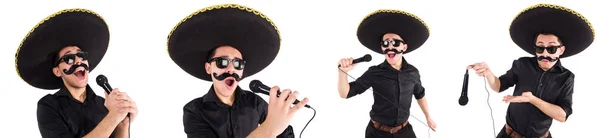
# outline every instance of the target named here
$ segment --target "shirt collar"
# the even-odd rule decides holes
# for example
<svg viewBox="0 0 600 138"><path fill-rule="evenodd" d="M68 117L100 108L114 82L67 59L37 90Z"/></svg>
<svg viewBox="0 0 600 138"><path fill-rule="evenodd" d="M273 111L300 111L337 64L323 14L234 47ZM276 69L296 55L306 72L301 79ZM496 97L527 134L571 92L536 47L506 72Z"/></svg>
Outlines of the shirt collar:
<svg viewBox="0 0 600 138"><path fill-rule="evenodd" d="M405 57L402 57L402 61L401 61L402 66L401 66L400 70L397 70L394 68L384 59L383 64L382 62L379 66L385 69L387 69L397 71L405 71L412 68L412 64L411 66L405 59Z"/></svg>
<svg viewBox="0 0 600 138"><path fill-rule="evenodd" d="M208 92L203 96L204 102L211 102L224 103L217 97L216 92L215 90L214 92L214 83L210 88ZM242 96L243 92L241 88L238 86L237 86L234 92L234 103Z"/></svg>
<svg viewBox="0 0 600 138"><path fill-rule="evenodd" d="M54 94L54 95L58 97L62 97L64 96L68 97L72 100L77 101L75 102L81 103L81 102L77 100L73 97L68 89L63 85L59 90L59 91ZM86 91L85 89L86 96L86 100L85 98L84 103L87 103L89 101L94 101L93 98L95 98L97 96L88 84L87 86L86 84Z"/></svg>

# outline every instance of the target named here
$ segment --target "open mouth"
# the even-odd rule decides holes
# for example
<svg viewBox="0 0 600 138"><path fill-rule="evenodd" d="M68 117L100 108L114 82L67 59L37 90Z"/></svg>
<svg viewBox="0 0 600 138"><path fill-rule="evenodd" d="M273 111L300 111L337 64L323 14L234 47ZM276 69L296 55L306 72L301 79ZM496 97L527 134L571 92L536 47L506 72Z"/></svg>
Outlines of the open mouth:
<svg viewBox="0 0 600 138"><path fill-rule="evenodd" d="M235 79L231 77L230 77L228 78L227 78L224 80L225 84L229 87L233 87L235 83Z"/></svg>
<svg viewBox="0 0 600 138"><path fill-rule="evenodd" d="M386 56L387 57L391 59L392 59L397 55L394 53L387 53Z"/></svg>
<svg viewBox="0 0 600 138"><path fill-rule="evenodd" d="M85 74L85 70L81 69L83 70L79 70L74 73L75 76L81 79L85 78L86 72Z"/></svg>

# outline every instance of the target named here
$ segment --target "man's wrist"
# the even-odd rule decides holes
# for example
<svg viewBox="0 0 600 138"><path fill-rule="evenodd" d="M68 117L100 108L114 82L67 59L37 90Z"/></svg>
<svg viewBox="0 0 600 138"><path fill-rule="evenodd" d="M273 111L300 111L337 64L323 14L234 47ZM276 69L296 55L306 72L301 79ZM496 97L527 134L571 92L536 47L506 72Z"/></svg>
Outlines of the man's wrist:
<svg viewBox="0 0 600 138"><path fill-rule="evenodd" d="M118 114L113 112L110 112L109 110L109 112L105 118L107 118L110 122L115 123L118 125L116 126L120 125L120 122L123 121L118 119Z"/></svg>

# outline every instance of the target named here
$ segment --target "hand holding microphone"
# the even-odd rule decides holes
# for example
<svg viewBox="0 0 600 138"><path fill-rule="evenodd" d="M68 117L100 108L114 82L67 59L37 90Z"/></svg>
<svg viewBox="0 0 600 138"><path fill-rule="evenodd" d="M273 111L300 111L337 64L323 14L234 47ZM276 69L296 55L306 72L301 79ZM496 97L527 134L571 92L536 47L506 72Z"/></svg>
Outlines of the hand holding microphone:
<svg viewBox="0 0 600 138"><path fill-rule="evenodd" d="M348 58L344 58L342 59L338 62L338 66L342 71L347 72L353 69L356 65L356 63L364 62L368 62L371 61L372 58L370 54L366 54L365 56L355 59L351 58L353 57Z"/></svg>
<svg viewBox="0 0 600 138"><path fill-rule="evenodd" d="M249 86L251 91L264 94L267 95L271 95L271 93L270 93L275 87L272 88L265 85L260 81L258 80L255 80L251 81ZM281 93L277 87L276 94L276 96L279 97L281 96ZM293 99L289 99L295 101L292 103L296 105L301 101L299 101L295 98ZM309 105L307 104L303 106L307 108L313 108ZM288 100L287 98L286 100Z"/></svg>
<svg viewBox="0 0 600 138"><path fill-rule="evenodd" d="M278 86L271 88L267 87L257 80L253 80L250 84L250 89L255 92L266 94L270 96L268 107L268 111L266 119L261 125L262 126L270 128L269 130L273 130L277 134L282 133L287 127L290 123L295 113L303 107L311 107L307 105L308 99L304 98L302 101L298 102L297 97L300 94L296 91L292 92L291 90L287 89L280 92ZM296 106L292 107L291 106L295 101L297 102ZM264 88L268 88L268 93L266 93L267 89Z"/></svg>
<svg viewBox="0 0 600 138"><path fill-rule="evenodd" d="M112 89L112 88L109 84L107 79L106 76L102 75L98 75L97 79L96 77L97 84L105 90L105 105L109 111L109 113L113 113L118 116L116 117L120 120L121 120L120 124L123 124L128 123L134 120L137 114L137 106L134 100L133 100L129 97L127 93L119 91L119 89L118 88Z"/></svg>

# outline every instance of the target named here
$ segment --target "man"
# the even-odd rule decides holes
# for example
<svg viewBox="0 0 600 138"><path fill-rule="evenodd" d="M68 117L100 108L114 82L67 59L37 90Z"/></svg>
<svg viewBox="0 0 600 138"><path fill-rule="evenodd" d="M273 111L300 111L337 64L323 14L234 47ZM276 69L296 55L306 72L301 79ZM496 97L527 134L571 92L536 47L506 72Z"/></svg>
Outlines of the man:
<svg viewBox="0 0 600 138"><path fill-rule="evenodd" d="M506 124L496 137L501 138L533 137L552 138L549 130L553 119L564 123L572 113L572 98L575 75L561 64L560 58L565 58L576 54L586 49L592 42L594 38L593 30L589 23L584 17L570 9L557 5L539 4L528 8L517 16L510 26L510 33L513 41L521 48L536 57L522 57L513 61L512 67L504 74L499 77L495 76L486 63L476 63L468 67L476 71L479 76L484 76L492 90L502 92L515 85L513 95L508 95L503 98L504 102L510 103L506 117Z"/></svg>
<svg viewBox="0 0 600 138"><path fill-rule="evenodd" d="M413 94L427 119L428 125L435 130L436 126L435 122L431 119L425 95L425 90L421 84L420 75L417 68L408 63L403 57L403 54L408 53L420 47L427 39L429 35L429 30L423 21L412 14L397 10L378 10L366 17L359 26L357 34L359 41L366 47L375 52L383 54L386 59L383 63L371 67L360 77L354 82L348 83L347 76L347 72L353 69L357 65L352 63L353 58L345 58L340 60L338 64L340 65L339 72L338 91L341 98L349 98L365 92L369 87L373 87L374 101L370 114L371 119L366 129L366 138L382 138L386 137L393 138L407 138L416 137L411 124L408 121Z"/></svg>
<svg viewBox="0 0 600 138"><path fill-rule="evenodd" d="M291 107L292 102L296 100L298 93L286 89L282 91L280 97L275 96L279 89L276 85L270 91L269 104L257 95L249 91L242 90L238 85L239 80L257 73L269 65L277 55L280 45L280 37L276 26L263 14L253 9L244 6L233 4L225 4L208 7L200 10L187 17L176 26L168 37L168 49L171 59L182 69L193 76L206 81L212 81L212 86L204 96L195 99L186 104L183 109L183 121L186 134L190 138L218 137L223 138L294 138L293 127L288 126L294 114L308 102L306 98L296 105Z"/></svg>
<svg viewBox="0 0 600 138"><path fill-rule="evenodd" d="M47 90L60 89L54 94L48 94L39 100L37 110L38 125L42 137L47 138L81 137L86 138L100 138L113 137L126 138L129 134L128 127L137 115L137 105L127 94L116 89L112 90L110 94L105 94L106 99L95 94L88 84L88 74L96 67L103 57L107 49L109 40L109 30L102 17L92 11L85 9L65 9L50 16L37 25L25 38L15 56L17 72L24 81L34 87ZM129 112L131 119L127 116Z"/></svg>

